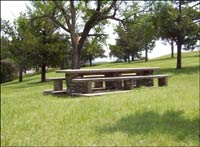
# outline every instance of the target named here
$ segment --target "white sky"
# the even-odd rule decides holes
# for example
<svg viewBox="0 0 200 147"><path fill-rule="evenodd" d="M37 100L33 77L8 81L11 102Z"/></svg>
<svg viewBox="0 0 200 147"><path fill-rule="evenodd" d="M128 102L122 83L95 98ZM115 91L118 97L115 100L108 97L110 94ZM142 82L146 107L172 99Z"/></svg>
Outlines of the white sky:
<svg viewBox="0 0 200 147"><path fill-rule="evenodd" d="M26 8L25 4L30 5L30 2L28 1L1 1L1 18L5 20L9 20L11 22L18 17L20 12L22 11L24 12ZM169 54L171 50L170 51L170 47L167 43L167 45L165 45L160 41L156 41L156 45L152 52L150 53L149 54L149 58L153 58L167 54ZM109 37L107 43L110 44L115 44L115 35L113 35L113 28L111 27L108 28L107 27L105 32L109 34ZM97 59L94 61L108 61L110 60L109 56L108 58L101 59ZM109 54L109 50L105 48L107 57ZM175 52L176 50L176 46L174 46L175 48ZM113 60L112 58L111 60Z"/></svg>

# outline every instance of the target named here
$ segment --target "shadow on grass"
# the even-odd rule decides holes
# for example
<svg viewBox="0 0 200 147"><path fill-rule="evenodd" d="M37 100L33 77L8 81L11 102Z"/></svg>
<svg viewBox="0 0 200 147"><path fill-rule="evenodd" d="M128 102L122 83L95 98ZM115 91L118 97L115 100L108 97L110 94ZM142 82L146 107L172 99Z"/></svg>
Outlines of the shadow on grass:
<svg viewBox="0 0 200 147"><path fill-rule="evenodd" d="M2 86L16 85L22 85L25 84L23 85L29 84L30 81L33 82L31 81L38 80L38 77L32 76L33 77L24 78L22 82L19 82L18 80L5 83L2 84Z"/></svg>
<svg viewBox="0 0 200 147"><path fill-rule="evenodd" d="M110 126L103 126L102 128L98 128L98 131L100 131L100 133L108 133L121 132L126 133L129 135L139 135L137 134L147 135L148 133L152 133L156 132L164 134L168 134L173 136L178 140L190 139L194 141L199 141L199 118L189 119L186 118L182 116L183 112L181 111L167 111L163 114L160 114L156 112L150 111L148 112L142 112L144 113L137 112L133 115L131 115L124 117L117 121L114 125Z"/></svg>
<svg viewBox="0 0 200 147"><path fill-rule="evenodd" d="M183 67L182 69L168 68L159 69L161 70L157 72L164 74L169 73L174 75L185 74L190 74L199 73L199 66L193 66L189 67Z"/></svg>
<svg viewBox="0 0 200 147"><path fill-rule="evenodd" d="M183 56L183 58L193 58L194 57L195 58L200 57L200 51L199 54L196 54L187 56Z"/></svg>

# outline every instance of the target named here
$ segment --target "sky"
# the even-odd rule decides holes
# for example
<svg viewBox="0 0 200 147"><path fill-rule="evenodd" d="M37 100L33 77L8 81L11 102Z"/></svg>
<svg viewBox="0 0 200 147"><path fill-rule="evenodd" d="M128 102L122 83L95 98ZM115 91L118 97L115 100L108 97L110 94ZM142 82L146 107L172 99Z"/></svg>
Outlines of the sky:
<svg viewBox="0 0 200 147"><path fill-rule="evenodd" d="M28 1L1 1L1 18L5 20L9 20L11 22L18 17L21 11L24 12L25 12L26 7L26 3L28 5L30 5L30 2ZM153 58L168 54L171 52L170 45L165 43L164 45L163 42L165 41L156 41L156 45L154 49L149 53L149 58ZM112 27L107 27L105 31L105 32L109 34L107 42L109 44L115 44L115 41L116 35L113 34L114 32ZM106 52L105 51L107 58L99 59L95 59L95 62L106 61L112 61L116 59L114 58L109 59L109 51L108 46L104 48ZM175 47L175 53L176 51L176 45Z"/></svg>

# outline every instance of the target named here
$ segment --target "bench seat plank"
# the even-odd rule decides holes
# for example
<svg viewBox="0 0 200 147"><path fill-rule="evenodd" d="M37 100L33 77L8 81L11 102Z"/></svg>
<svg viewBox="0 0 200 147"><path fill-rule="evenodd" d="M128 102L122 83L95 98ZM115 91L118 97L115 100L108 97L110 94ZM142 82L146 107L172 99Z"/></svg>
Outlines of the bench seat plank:
<svg viewBox="0 0 200 147"><path fill-rule="evenodd" d="M47 78L47 80L53 80L51 81L56 80L65 80L65 77L54 77L50 78Z"/></svg>
<svg viewBox="0 0 200 147"><path fill-rule="evenodd" d="M171 75L165 74L163 75L154 75L138 76L130 76L116 77L112 77L96 78L78 78L72 79L72 82L85 82L94 81L92 82L99 81L110 81L121 80L136 79L145 79L160 78L166 78L170 76Z"/></svg>
<svg viewBox="0 0 200 147"><path fill-rule="evenodd" d="M129 90L133 88L135 85L138 86L136 82L136 81L141 80L146 80L156 78L158 78L158 86L167 86L167 78L171 75L165 74L161 75L153 75L131 76L127 76L113 77L93 78L78 78L72 79L72 82L76 83L80 83L84 84L84 88L85 86L83 93L91 93L91 86L91 82L102 82L104 81L109 82L113 81L112 86L117 87L116 83L114 82L119 81L124 81L124 87L122 87L126 90ZM109 87L106 87L106 89L109 89ZM145 85L148 86L148 84ZM90 84L88 84L89 82ZM153 87L153 84L152 85Z"/></svg>

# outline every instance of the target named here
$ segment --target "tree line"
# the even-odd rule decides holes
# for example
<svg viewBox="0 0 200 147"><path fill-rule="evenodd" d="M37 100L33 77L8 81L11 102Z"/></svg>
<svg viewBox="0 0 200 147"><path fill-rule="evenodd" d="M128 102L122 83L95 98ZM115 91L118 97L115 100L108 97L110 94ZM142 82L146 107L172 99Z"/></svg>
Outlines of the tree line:
<svg viewBox="0 0 200 147"><path fill-rule="evenodd" d="M122 60L129 62L139 58L141 51L145 51L145 61L148 61L148 52L154 48L156 40L160 38L171 43L172 47L172 56L173 58L174 42L177 44L177 69L181 69L181 54L182 46L186 49L194 49L199 38L199 18L200 14L198 8L200 2L184 1L161 2L153 1L142 2L132 1L105 1L98 0L94 1L31 1L31 7L27 7L25 13L21 13L19 17L14 21L13 25L8 21L1 19L1 66L2 64L1 73L4 68L3 64L11 60L17 65L19 81L23 81L23 70L33 68L41 71L41 80L43 83L46 79L46 67L54 67L78 69L88 61L92 66L92 59L99 57L105 57L103 47L106 44L107 34L104 30L106 24L109 24L110 20L119 21L118 25L114 27L118 37L116 40L116 45L109 45L110 49L110 55ZM1 82L3 81L3 75L1 75Z"/></svg>

